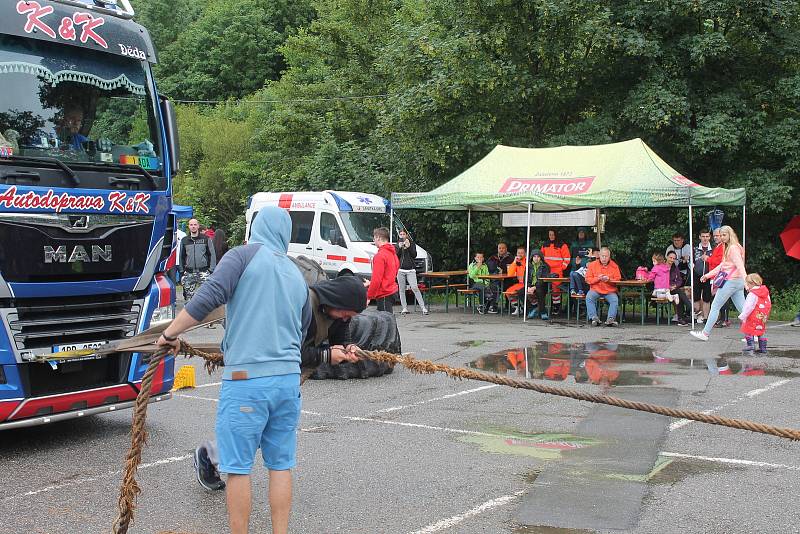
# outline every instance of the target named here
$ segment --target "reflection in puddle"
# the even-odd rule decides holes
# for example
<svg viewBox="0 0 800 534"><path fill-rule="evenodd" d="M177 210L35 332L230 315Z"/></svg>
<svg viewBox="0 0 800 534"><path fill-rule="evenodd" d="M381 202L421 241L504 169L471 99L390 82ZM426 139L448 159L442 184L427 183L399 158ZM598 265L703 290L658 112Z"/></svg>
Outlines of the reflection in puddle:
<svg viewBox="0 0 800 534"><path fill-rule="evenodd" d="M584 448L600 443L596 439L577 436L566 433L526 433L509 429L495 428L482 431L484 435L472 435L462 436L457 439L462 442L476 444L485 452L504 454L510 454L533 457L543 460L558 459L565 452Z"/></svg>
<svg viewBox="0 0 800 534"><path fill-rule="evenodd" d="M768 369L764 360L748 363L742 363L725 358L691 359L672 359L663 357L661 351L644 346L620 344L612 342L568 343L542 341L529 347L502 351L483 356L469 363L469 367L499 374L562 382L571 377L577 383L590 383L608 386L659 385L664 383L664 377L689 374L697 370L703 370L711 375L770 376L798 376L794 372Z"/></svg>

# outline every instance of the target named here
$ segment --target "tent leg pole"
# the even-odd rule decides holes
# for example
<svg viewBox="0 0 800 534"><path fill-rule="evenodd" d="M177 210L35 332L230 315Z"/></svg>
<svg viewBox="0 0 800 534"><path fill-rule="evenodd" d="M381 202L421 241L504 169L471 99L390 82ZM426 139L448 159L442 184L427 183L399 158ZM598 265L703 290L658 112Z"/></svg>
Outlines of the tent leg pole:
<svg viewBox="0 0 800 534"><path fill-rule="evenodd" d="M694 307L695 285L694 260L695 250L693 244L693 209L690 204L688 208L689 212L689 238L691 254L690 255L690 267L689 271L691 278L691 299L690 297L691 305L690 311L691 317L691 327L693 331L695 327L695 314Z"/></svg>
<svg viewBox="0 0 800 534"><path fill-rule="evenodd" d="M602 247L601 228L601 210L597 207L595 216L596 220L596 229L597 227L596 241L598 250Z"/></svg>
<svg viewBox="0 0 800 534"><path fill-rule="evenodd" d="M470 254L471 232L471 209L468 209L468 223L467 236L466 259L466 264L468 270L470 261Z"/></svg>
<svg viewBox="0 0 800 534"><path fill-rule="evenodd" d="M743 205L743 212L742 217L743 215L742 230L742 247L746 249L746 205Z"/></svg>
<svg viewBox="0 0 800 534"><path fill-rule="evenodd" d="M523 309L523 322L527 322L527 293L529 276L530 256L530 227L531 203L528 203L526 226L526 255L525 274L523 290L523 301L522 305ZM541 312L543 303L538 303L541 314ZM518 301L517 307L519 310L520 304Z"/></svg>
<svg viewBox="0 0 800 534"><path fill-rule="evenodd" d="M390 223L389 234L390 232L389 239L390 243L393 242L393 208L390 208Z"/></svg>

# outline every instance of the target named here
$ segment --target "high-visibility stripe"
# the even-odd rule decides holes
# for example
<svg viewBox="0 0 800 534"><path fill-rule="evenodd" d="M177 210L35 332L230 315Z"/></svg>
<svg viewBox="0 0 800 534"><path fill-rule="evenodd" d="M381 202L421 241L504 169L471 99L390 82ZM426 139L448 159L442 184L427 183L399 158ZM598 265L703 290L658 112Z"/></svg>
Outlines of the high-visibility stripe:
<svg viewBox="0 0 800 534"><path fill-rule="evenodd" d="M364 263L369 264L370 262L369 258L363 258L355 257L353 261L356 263Z"/></svg>
<svg viewBox="0 0 800 534"><path fill-rule="evenodd" d="M346 261L346 256L334 255L330 255L330 254L326 256L328 260L337 261Z"/></svg>
<svg viewBox="0 0 800 534"><path fill-rule="evenodd" d="M279 198L278 207L286 209L290 209L293 196L292 194L281 194Z"/></svg>

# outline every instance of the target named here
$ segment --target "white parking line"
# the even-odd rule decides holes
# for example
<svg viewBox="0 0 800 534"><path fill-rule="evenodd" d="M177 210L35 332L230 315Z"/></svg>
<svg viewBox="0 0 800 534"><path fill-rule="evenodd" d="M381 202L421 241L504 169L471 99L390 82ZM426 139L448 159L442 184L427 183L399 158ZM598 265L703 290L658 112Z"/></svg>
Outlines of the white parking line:
<svg viewBox="0 0 800 534"><path fill-rule="evenodd" d="M497 384L493 384L459 392L417 402L407 405L403 405L391 407L379 410L374 413L387 413L421 405L437 401L461 396L485 390L497 387L499 386Z"/></svg>
<svg viewBox="0 0 800 534"><path fill-rule="evenodd" d="M201 384L194 387L198 388L202 388L216 386L223 384L220 382L213 382L211 383Z"/></svg>
<svg viewBox="0 0 800 534"><path fill-rule="evenodd" d="M661 452L660 456L679 458L695 459L712 462L720 463L741 465L757 467L762 467L800 471L800 466L781 464L777 464L765 462L739 459L716 457L710 457L668 452Z"/></svg>
<svg viewBox="0 0 800 534"><path fill-rule="evenodd" d="M2 499L3 502L14 500L24 497L28 497L37 495L83 484L96 481L102 478L106 478L120 475L123 470L118 470L98 475L76 479L65 483L48 486L40 489L10 496ZM191 455L186 455L166 458L149 463L140 464L139 469L144 469L161 466L185 460L191 458Z"/></svg>
<svg viewBox="0 0 800 534"><path fill-rule="evenodd" d="M505 505L515 500L525 493L524 489L511 494L505 495L485 502L463 513L438 521L420 529L412 532L411 534L430 534L451 528L467 519L478 515L489 510Z"/></svg>
<svg viewBox="0 0 800 534"><path fill-rule="evenodd" d="M785 379L770 383L764 387L750 391L719 406L712 409L701 411L707 415L718 412L743 400L751 398L791 382L792 379ZM685 419L681 419L670 424L669 431L674 431L696 421Z"/></svg>
<svg viewBox="0 0 800 534"><path fill-rule="evenodd" d="M385 420L363 417L338 416L343 419L351 421L364 422L370 422L414 428L418 428L428 430L435 430L450 433L466 434L473 435L493 437L514 437L512 436L503 436L498 434L494 434L476 431L457 429L420 424Z"/></svg>

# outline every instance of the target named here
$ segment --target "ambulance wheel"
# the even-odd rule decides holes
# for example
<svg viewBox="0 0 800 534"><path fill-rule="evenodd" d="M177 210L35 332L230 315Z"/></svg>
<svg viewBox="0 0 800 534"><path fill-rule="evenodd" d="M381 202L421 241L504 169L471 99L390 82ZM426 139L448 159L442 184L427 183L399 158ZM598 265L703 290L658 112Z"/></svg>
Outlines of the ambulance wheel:
<svg viewBox="0 0 800 534"><path fill-rule="evenodd" d="M352 272L348 270L343 270L345 271L341 271L338 275L338 277L347 276L353 276L353 274Z"/></svg>

